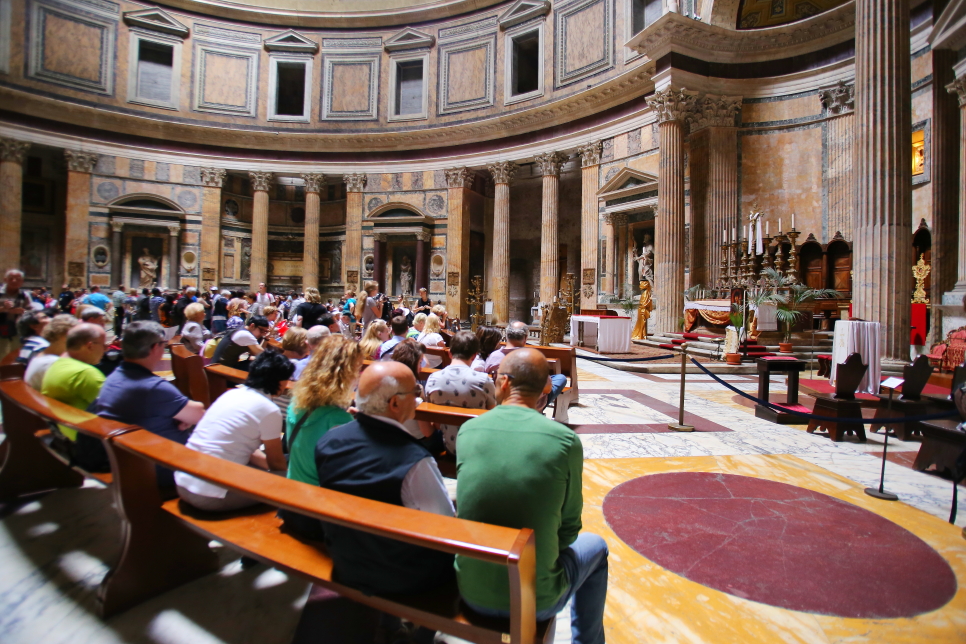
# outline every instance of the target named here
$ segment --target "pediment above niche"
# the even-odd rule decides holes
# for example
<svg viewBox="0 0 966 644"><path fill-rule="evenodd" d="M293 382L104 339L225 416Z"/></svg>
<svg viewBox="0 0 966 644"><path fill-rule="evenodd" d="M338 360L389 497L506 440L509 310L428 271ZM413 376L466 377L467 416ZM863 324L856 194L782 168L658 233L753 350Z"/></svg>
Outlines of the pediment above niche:
<svg viewBox="0 0 966 644"><path fill-rule="evenodd" d="M550 11L551 3L545 0L518 0L497 19L501 30L504 30L533 18L547 14Z"/></svg>
<svg viewBox="0 0 966 644"><path fill-rule="evenodd" d="M389 52L418 48L431 47L435 44L436 38L430 35L408 27L386 40L384 44L384 49Z"/></svg>
<svg viewBox="0 0 966 644"><path fill-rule="evenodd" d="M597 194L600 198L610 199L633 194L646 192L657 189L658 178L653 175L630 168L625 167L620 170L600 188Z"/></svg>
<svg viewBox="0 0 966 644"><path fill-rule="evenodd" d="M155 8L132 11L123 13L123 19L126 24L154 31L158 31L186 38L189 34L189 28L177 20L164 10Z"/></svg>
<svg viewBox="0 0 966 644"><path fill-rule="evenodd" d="M317 52L319 48L318 43L299 33L293 30L289 30L281 34L269 38L264 41L264 47L270 51L281 51L307 53L313 54Z"/></svg>

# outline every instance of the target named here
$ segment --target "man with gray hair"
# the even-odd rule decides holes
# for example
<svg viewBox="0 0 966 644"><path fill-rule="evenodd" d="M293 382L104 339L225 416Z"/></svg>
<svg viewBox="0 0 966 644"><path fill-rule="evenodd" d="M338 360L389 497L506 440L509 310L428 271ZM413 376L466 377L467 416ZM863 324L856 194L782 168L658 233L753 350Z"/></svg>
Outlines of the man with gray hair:
<svg viewBox="0 0 966 644"><path fill-rule="evenodd" d="M158 323L143 321L130 323L124 330L122 341L123 361L105 381L98 397L88 410L105 418L135 425L184 445L191 433L187 431L201 419L205 411L202 403L188 399L173 385L152 372L160 368L165 349L164 330ZM174 486L173 471L158 467L158 484L163 487Z"/></svg>
<svg viewBox="0 0 966 644"><path fill-rule="evenodd" d="M316 445L315 459L321 487L383 502L453 517L454 511L440 473L430 452L420 443L421 432L412 433L403 425L415 416L416 398L422 393L411 370L400 362L376 362L361 373L356 398L357 413L354 421L329 430ZM334 563L334 574L344 583L372 594L421 592L451 581L453 574L453 556L331 524L324 524L326 542Z"/></svg>
<svg viewBox="0 0 966 644"><path fill-rule="evenodd" d="M526 346L526 342L529 335L529 327L521 321L513 321L506 329L507 346L492 352L485 362L485 372L491 375L497 373L502 360L513 351ZM537 409L541 411L556 399L566 386L567 378L562 374L552 374L550 378L550 389L546 396L542 397L539 401Z"/></svg>

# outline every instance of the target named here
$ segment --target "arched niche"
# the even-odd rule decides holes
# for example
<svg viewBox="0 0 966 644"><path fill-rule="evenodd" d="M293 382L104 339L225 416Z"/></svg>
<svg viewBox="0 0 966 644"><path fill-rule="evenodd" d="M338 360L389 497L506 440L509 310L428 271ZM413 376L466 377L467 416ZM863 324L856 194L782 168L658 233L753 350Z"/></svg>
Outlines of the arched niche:
<svg viewBox="0 0 966 644"><path fill-rule="evenodd" d="M852 252L851 245L838 234L828 245L826 250L827 268L826 287L834 289L847 297L852 292Z"/></svg>
<svg viewBox="0 0 966 644"><path fill-rule="evenodd" d="M806 285L811 288L819 289L824 288L825 280L824 254L822 246L814 237L810 236L801 246L799 252L800 280Z"/></svg>

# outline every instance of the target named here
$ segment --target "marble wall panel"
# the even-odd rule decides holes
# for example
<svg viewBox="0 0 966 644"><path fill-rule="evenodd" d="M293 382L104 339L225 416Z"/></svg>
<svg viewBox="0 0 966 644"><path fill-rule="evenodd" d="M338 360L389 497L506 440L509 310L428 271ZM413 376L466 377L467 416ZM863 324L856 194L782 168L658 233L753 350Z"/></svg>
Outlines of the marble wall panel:
<svg viewBox="0 0 966 644"><path fill-rule="evenodd" d="M109 95L113 94L116 29L119 5L105 0L93 0L90 4L69 5L52 2L33 2L30 6L30 34L27 75L36 79L58 84L73 89Z"/></svg>
<svg viewBox="0 0 966 644"><path fill-rule="evenodd" d="M379 73L379 54L325 54L323 65L323 77L324 89L322 118L333 120L371 120L377 118L378 111L377 104Z"/></svg>
<svg viewBox="0 0 966 644"><path fill-rule="evenodd" d="M914 84L928 77L932 74L932 57L927 55L920 55L918 56L914 56L911 61L911 80Z"/></svg>
<svg viewBox="0 0 966 644"><path fill-rule="evenodd" d="M495 76L496 42L495 36L486 36L439 46L439 70L438 109L441 114L457 112L485 107L493 105L496 80Z"/></svg>
<svg viewBox="0 0 966 644"><path fill-rule="evenodd" d="M628 138L627 134L622 134L614 137L614 148L613 153L615 159L621 159L628 156Z"/></svg>
<svg viewBox="0 0 966 644"><path fill-rule="evenodd" d="M370 76L372 69L370 65L365 63L357 64L338 64L332 66L332 100L331 107L334 112L356 112L368 109L369 103L369 95Z"/></svg>
<svg viewBox="0 0 966 644"><path fill-rule="evenodd" d="M104 29L102 26L71 19L52 12L44 13L44 42L43 61L45 70L95 83L101 80L101 62L103 46L102 37Z"/></svg>
<svg viewBox="0 0 966 644"><path fill-rule="evenodd" d="M780 121L789 121L811 117L817 118L821 116L823 108L818 94L809 94L811 95L785 100L753 100L742 104L741 118L742 124L775 122Z"/></svg>
<svg viewBox="0 0 966 644"><path fill-rule="evenodd" d="M480 99L486 96L487 51L483 46L453 53L449 60L451 76L448 83L447 102L451 104Z"/></svg>
<svg viewBox="0 0 966 644"><path fill-rule="evenodd" d="M195 76L194 109L199 111L255 117L259 54L258 50L209 45L197 41L195 49Z"/></svg>
<svg viewBox="0 0 966 644"><path fill-rule="evenodd" d="M614 7L613 0L579 0L555 11L556 86L560 87L613 66L614 38Z"/></svg>

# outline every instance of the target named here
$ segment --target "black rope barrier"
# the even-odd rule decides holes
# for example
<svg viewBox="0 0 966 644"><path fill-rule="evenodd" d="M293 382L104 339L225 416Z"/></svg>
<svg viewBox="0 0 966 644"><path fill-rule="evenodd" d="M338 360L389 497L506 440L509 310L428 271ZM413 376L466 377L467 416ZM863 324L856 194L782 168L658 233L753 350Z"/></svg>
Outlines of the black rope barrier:
<svg viewBox="0 0 966 644"><path fill-rule="evenodd" d="M860 423L865 425L876 424L890 425L907 422L919 422L954 417L960 415L954 410L948 412L912 417L894 417L874 419L858 418L827 417L783 407L758 398L739 389L729 384L707 369L703 365L690 357L692 363L720 384L740 395L773 410L791 414L806 418L826 421Z"/></svg>
<svg viewBox="0 0 966 644"><path fill-rule="evenodd" d="M577 355L578 358L599 362L642 362L660 360L674 358L676 354L666 354L668 355L640 358L610 358L592 357L581 355Z"/></svg>

